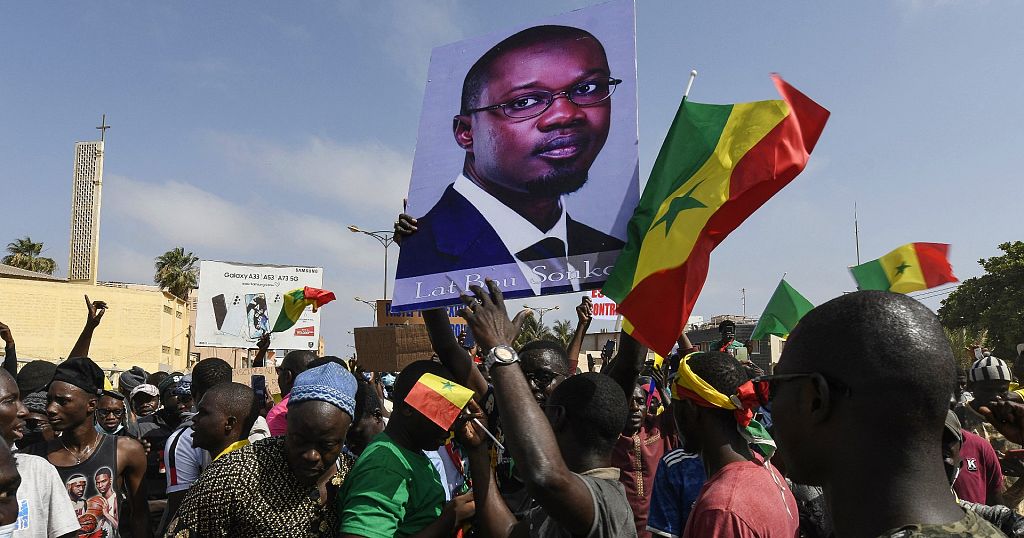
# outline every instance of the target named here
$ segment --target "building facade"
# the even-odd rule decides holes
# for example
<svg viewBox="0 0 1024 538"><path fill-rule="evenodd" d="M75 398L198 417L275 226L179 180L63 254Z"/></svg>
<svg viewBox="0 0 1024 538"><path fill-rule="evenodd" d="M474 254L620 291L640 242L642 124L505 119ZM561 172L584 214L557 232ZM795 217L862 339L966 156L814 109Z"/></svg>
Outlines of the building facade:
<svg viewBox="0 0 1024 538"><path fill-rule="evenodd" d="M73 179L68 276L69 282L81 282L93 285L97 284L99 234L104 148L104 141L77 142L75 146L75 159Z"/></svg>
<svg viewBox="0 0 1024 538"><path fill-rule="evenodd" d="M185 302L153 286L115 283L90 284L66 281L50 276L0 265L0 320L9 325L16 341L19 361L40 359L58 362L66 358L81 332L88 316L84 296L94 301L106 301L108 309L94 335L89 356L104 369L121 370L137 365L150 372L184 370L187 366L190 333L188 308Z"/></svg>

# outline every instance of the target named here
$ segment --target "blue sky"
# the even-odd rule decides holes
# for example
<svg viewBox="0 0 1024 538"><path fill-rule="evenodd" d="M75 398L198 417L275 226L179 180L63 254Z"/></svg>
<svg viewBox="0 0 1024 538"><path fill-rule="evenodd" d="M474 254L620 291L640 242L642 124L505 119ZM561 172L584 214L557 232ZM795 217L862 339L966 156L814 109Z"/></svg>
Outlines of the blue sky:
<svg viewBox="0 0 1024 538"><path fill-rule="evenodd" d="M322 266L340 301L322 311L329 352L349 354L350 328L368 323L370 310L350 298L381 295L382 247L345 229L351 223L370 229L389 229L407 189L430 48L525 23L594 2L354 1L174 3L98 2L6 3L0 9L0 158L4 208L0 215L0 244L28 235L43 242L63 273L66 267L74 141L95 139L101 113L108 117L100 270L102 280L150 282L154 256L179 245L206 259ZM910 241L951 242L953 267L961 279L980 274L977 259L997 254L996 244L1022 238L1023 158L1017 147L1024 115L1018 106L1024 41L1019 39L1024 3L1018 0L879 0L868 2L695 2L639 0L637 28L641 177L646 178L691 69L700 71L691 100L722 103L776 98L768 74L776 71L833 113L807 170L728 238L712 255L711 272L694 314L739 313L741 288L747 288L747 314L759 314L782 273L815 304L854 288L845 266L854 264L853 203L859 204L862 258L867 261ZM568 317L577 297L527 301L532 306L562 306L544 321Z"/></svg>

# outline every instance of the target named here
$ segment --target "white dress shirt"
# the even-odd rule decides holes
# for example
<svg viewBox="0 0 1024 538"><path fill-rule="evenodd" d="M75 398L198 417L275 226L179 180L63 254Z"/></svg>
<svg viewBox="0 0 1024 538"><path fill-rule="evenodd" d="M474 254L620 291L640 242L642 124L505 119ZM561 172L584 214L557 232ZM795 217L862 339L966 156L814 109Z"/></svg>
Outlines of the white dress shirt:
<svg viewBox="0 0 1024 538"><path fill-rule="evenodd" d="M518 213L478 186L461 173L453 183L453 188L476 208L491 225L506 248L512 255L523 274L524 278L536 295L540 294L543 282L536 282L531 266L518 258L517 253L547 238L555 238L561 240L568 253L567 230L567 218L563 199L558 200L561 211L559 219L547 232L542 231ZM570 273L574 274L578 278L562 280L560 284L571 284L574 291L579 291L579 275L565 258L562 262Z"/></svg>

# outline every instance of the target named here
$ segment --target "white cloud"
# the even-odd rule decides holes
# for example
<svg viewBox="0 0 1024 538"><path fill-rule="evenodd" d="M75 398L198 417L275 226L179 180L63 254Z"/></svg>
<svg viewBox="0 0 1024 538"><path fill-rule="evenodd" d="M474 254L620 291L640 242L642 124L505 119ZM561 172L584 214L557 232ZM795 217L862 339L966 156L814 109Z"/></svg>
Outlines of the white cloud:
<svg viewBox="0 0 1024 538"><path fill-rule="evenodd" d="M330 199L343 209L359 214L384 213L388 221L399 212L411 172L411 157L376 142L346 145L322 137L311 137L301 145L289 147L269 142L223 133L209 135L209 146L242 172L281 189Z"/></svg>

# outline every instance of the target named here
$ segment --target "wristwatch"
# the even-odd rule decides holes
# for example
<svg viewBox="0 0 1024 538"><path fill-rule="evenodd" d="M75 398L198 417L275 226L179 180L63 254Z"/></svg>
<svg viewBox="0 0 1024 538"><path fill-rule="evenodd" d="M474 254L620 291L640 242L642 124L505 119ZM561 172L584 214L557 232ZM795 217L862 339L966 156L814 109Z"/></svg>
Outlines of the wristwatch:
<svg viewBox="0 0 1024 538"><path fill-rule="evenodd" d="M516 352L512 347L505 345L499 345L492 348L485 359L485 366L489 370L496 365L505 365L514 363L519 361L519 358Z"/></svg>

